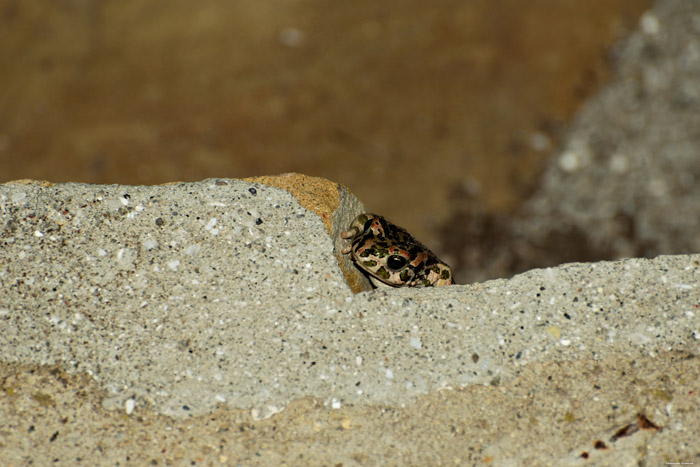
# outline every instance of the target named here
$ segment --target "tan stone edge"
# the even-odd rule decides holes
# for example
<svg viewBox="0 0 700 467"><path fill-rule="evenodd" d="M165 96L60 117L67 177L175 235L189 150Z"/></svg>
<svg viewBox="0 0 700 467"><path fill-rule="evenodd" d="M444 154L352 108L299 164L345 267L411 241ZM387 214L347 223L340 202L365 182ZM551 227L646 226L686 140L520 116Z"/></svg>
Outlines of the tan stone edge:
<svg viewBox="0 0 700 467"><path fill-rule="evenodd" d="M23 179L13 180L1 183L3 185L12 185L10 184L27 185L36 184L42 187L50 187L55 185L56 183L45 180Z"/></svg>
<svg viewBox="0 0 700 467"><path fill-rule="evenodd" d="M316 213L322 220L334 243L334 254L346 281L354 293L372 289L371 285L365 276L357 270L347 256L339 253L343 246L342 241L339 236L340 230L345 230L355 216L364 211L364 206L345 186L324 178L295 173L286 173L278 175L270 176L268 175L244 178L243 181L258 183L286 190L292 194L304 208Z"/></svg>

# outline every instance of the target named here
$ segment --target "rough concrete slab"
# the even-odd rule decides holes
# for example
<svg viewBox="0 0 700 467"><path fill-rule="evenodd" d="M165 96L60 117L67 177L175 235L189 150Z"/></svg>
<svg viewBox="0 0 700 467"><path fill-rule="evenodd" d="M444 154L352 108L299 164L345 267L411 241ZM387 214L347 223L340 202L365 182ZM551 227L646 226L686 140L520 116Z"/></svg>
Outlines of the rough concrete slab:
<svg viewBox="0 0 700 467"><path fill-rule="evenodd" d="M549 162L535 193L512 215L486 213L478 201L478 190L466 187L453 202L454 214L442 229L444 249L450 255L441 255L453 268L458 281L475 282L498 277L505 277L537 267L558 265L564 262L610 260L625 257L653 257L663 254L682 254L700 252L700 130L700 19L697 0L661 0L641 16L639 29L615 48L611 55L615 78L584 104L567 129L565 140Z"/></svg>
<svg viewBox="0 0 700 467"><path fill-rule="evenodd" d="M304 413L284 408L311 397L316 415L354 434L354 463L381 461L376 451L392 439L361 428L377 422L378 406L422 425L403 432L402 452L413 460L446 461L438 451L443 427L428 420L448 404L440 394L492 388L480 417L512 417L497 408L506 400L513 411L533 403L525 394L511 400L504 388L530 387L529 397L545 394L538 402L546 415L531 412L532 422L552 425L551 435L566 442L533 454L532 448L514 452L515 441L488 432L470 454L453 445L455 459L554 459L576 454L590 443L566 429L567 424L587 419L588 398L609 399L619 375L613 362L622 362L641 381L653 374L649 387L660 384L655 364L696 365L700 348L699 305L700 255L687 255L591 264L571 264L480 284L429 289L388 289L352 294L333 255L333 243L320 217L304 209L288 191L236 180L208 180L152 187L84 185L7 184L0 186L0 346L4 363L3 406L14 427L22 426L19 408L37 405L50 414L58 397L44 390L27 389L35 369L58 368L47 376L74 388L90 380L103 417L139 417L182 430L229 417L263 428L267 417ZM637 409L665 428L659 433L679 439L700 434L698 420L677 408L698 402L693 381L665 381L662 405L643 398ZM635 417L628 394L623 414L585 428L591 438ZM675 442L654 452L685 457L699 454L700 446ZM420 432L430 437L431 452L417 452L408 440ZM289 446L263 449L265 438L254 438L273 464ZM319 463L328 463L339 451L317 449ZM570 367L593 373L577 383L566 370ZM608 405L591 409L596 417L618 410ZM86 404L77 397L77 409L67 402L62 410L80 410ZM70 455L89 449L64 444ZM586 385L603 374L594 393ZM313 436L317 426L309 421L303 428ZM13 439L16 428L5 427L6 438ZM202 448L199 431L189 441ZM511 437L524 430L509 424ZM648 445L649 439L637 436L631 440ZM244 449L236 451L241 459L252 453ZM471 405L461 407L462 412L478 410ZM547 398L558 391L569 396ZM422 404L438 406L422 412ZM389 464L396 453L385 452Z"/></svg>
<svg viewBox="0 0 700 467"><path fill-rule="evenodd" d="M210 180L200 183L150 187L99 186L64 184L47 187L8 184L2 188L3 259L2 280L5 331L0 346L13 349L11 360L43 364L61 362L78 371L88 371L115 395L105 403L123 406L127 398L160 405L165 413L198 415L224 401L267 401L266 391L259 392L261 380L268 381L273 395L286 392L270 354L292 355L287 350L306 334L286 326L300 326L317 303L334 303L323 296L343 291L352 296L332 254L333 245L319 217L303 208L287 191L239 181ZM137 382L146 376L155 384L145 386ZM284 332L294 334L290 342L285 339Z"/></svg>
<svg viewBox="0 0 700 467"><path fill-rule="evenodd" d="M612 252L616 257L647 256L676 253L700 252L700 185L698 181L700 170L700 16L696 0L662 0L640 18L640 28L615 49L616 79L585 104L569 128L565 144L547 167L539 191L523 209L523 220L518 227L530 236L541 235L543 230L580 231L593 249Z"/></svg>
<svg viewBox="0 0 700 467"><path fill-rule="evenodd" d="M73 465L77 463L108 465L183 465L453 465L664 465L668 462L698 462L697 382L700 377L699 360L680 353L661 352L657 355L631 358L621 355L589 363L581 360L528 365L517 379L499 386L472 385L461 389L439 391L422 397L409 406L346 406L332 411L313 397L294 401L283 411L268 419L254 420L249 411L233 410L223 405L210 415L176 420L140 408L128 417L123 411L107 411L100 405L105 392L96 389L94 380L84 374L74 376L54 367L0 364L0 456L7 465ZM635 420L641 410L663 429L643 429L612 442L612 435Z"/></svg>
<svg viewBox="0 0 700 467"><path fill-rule="evenodd" d="M261 176L248 178L244 181L260 183L289 191L303 207L317 214L322 220L334 243L334 255L348 284L353 292L367 291L373 288L367 277L359 272L348 255L343 255L340 251L346 246L346 242L339 236L340 232L346 230L356 215L366 211L362 202L351 193L347 187L319 177L314 177L296 173L288 173L274 176Z"/></svg>

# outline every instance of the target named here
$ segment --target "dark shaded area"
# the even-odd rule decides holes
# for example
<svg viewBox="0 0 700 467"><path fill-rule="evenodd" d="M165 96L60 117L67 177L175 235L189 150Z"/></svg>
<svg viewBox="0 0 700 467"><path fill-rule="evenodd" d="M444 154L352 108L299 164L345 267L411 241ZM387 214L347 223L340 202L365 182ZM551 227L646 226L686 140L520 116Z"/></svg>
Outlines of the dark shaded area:
<svg viewBox="0 0 700 467"><path fill-rule="evenodd" d="M458 211L451 223L443 227L441 232L445 251L458 252L452 259L452 266L460 283L471 283L497 278L505 278L530 269L553 266L567 262L580 261L594 261L611 259L616 256L610 245L595 245L588 241L585 234L566 222L553 226L542 226L541 236L528 238L518 231L519 213L505 214L488 212L478 196L458 188L454 196Z"/></svg>
<svg viewBox="0 0 700 467"><path fill-rule="evenodd" d="M449 252L444 259L454 267L457 282L470 282L509 276L529 269L559 265L568 262L590 262L620 258L694 253L700 251L700 117L700 34L697 21L697 1L670 0L658 3L640 20L640 28L614 48L611 61L614 77L596 96L590 98L570 123L560 144L536 182L529 185L520 205L503 213L491 211L479 184L463 184L452 190L451 203L455 214L442 228L444 251Z"/></svg>
<svg viewBox="0 0 700 467"><path fill-rule="evenodd" d="M458 188L455 194L455 204L459 206L458 211L451 223L442 227L441 232L445 251L459 252L450 258L459 283L469 283L498 278L506 278L531 269L550 267L571 262L592 262L616 259L624 256L616 249L612 239L598 241L589 238L586 232L567 219L558 219L552 224L542 223L534 236L531 231L525 235L521 228L525 214L521 211L509 214L493 213L487 211L477 195L468 193ZM620 213L615 218L619 235L635 246L635 257L652 257L659 254L658 248L635 236L634 219L628 215Z"/></svg>

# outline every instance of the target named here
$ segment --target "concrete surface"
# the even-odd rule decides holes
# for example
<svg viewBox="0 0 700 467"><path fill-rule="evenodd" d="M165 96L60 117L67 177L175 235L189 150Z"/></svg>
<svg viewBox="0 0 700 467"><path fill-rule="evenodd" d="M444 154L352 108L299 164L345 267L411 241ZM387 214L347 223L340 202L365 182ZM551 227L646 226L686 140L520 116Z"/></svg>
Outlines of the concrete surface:
<svg viewBox="0 0 700 467"><path fill-rule="evenodd" d="M582 230L593 244L608 246L620 256L653 256L663 253L700 252L700 183L700 12L697 1L668 0L660 2L641 17L639 30L617 48L617 79L586 104L571 126L566 143L544 175L542 189L530 203L529 219L556 218L569 228Z"/></svg>
<svg viewBox="0 0 700 467"><path fill-rule="evenodd" d="M317 214L322 220L327 230L334 242L334 255L348 284L353 292L367 291L372 289L372 285L366 276L359 273L348 255L343 255L340 251L346 246L346 242L339 236L340 232L345 230L357 214L366 211L363 203L341 184L330 182L323 178L294 173L289 173L273 176L261 176L246 178L245 181L260 183L289 191L303 207Z"/></svg>
<svg viewBox="0 0 700 467"><path fill-rule="evenodd" d="M642 15L638 30L610 51L616 77L599 93L587 101L570 124L564 141L551 160L534 195L512 217L497 216L481 220L465 197L454 199L455 215L442 228L446 261L454 267L456 279L466 282L480 282L490 278L509 277L522 271L574 261L612 260L624 257L653 257L663 254L697 253L700 249L700 132L700 13L697 0L664 0Z"/></svg>
<svg viewBox="0 0 700 467"><path fill-rule="evenodd" d="M303 208L289 192L257 183L219 179L149 187L70 184L12 183L0 186L0 347L2 351L0 458L16 465L51 461L115 464L128 461L265 464L361 464L583 462L582 453L599 463L700 460L700 423L697 419L700 339L699 254L592 264L575 264L525 273L512 279L426 290L398 289L351 293L333 254L333 243L321 217ZM643 428L595 450L597 438L632 423L641 412L659 428Z"/></svg>

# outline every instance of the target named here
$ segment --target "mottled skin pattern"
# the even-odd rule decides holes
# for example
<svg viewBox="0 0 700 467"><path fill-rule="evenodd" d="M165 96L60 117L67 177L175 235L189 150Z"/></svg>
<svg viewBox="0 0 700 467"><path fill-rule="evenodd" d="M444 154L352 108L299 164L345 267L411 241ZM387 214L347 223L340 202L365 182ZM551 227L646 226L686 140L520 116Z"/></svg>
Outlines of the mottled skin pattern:
<svg viewBox="0 0 700 467"><path fill-rule="evenodd" d="M373 283L377 286L386 285L394 287L410 287L441 286L453 284L452 272L449 266L441 261L426 247L412 237L406 230L389 222L381 216L370 213L364 213L354 218L347 231L340 233L342 238L351 240L351 244L342 250L342 254L349 254L357 266L368 273Z"/></svg>

